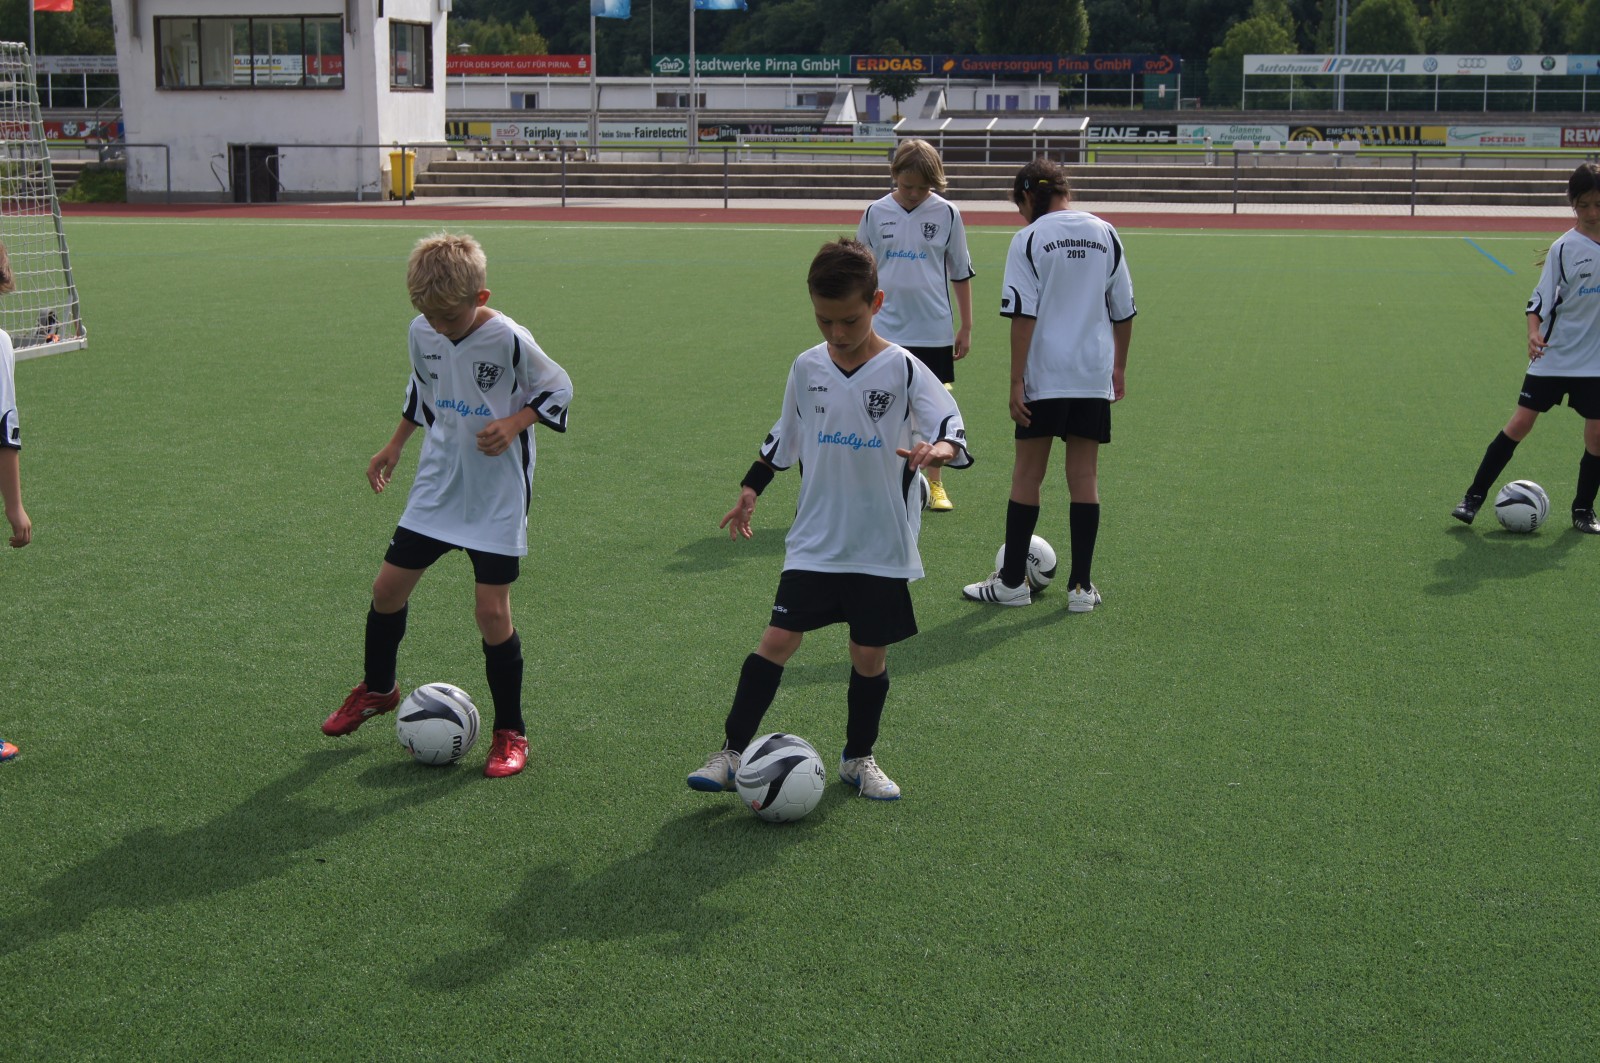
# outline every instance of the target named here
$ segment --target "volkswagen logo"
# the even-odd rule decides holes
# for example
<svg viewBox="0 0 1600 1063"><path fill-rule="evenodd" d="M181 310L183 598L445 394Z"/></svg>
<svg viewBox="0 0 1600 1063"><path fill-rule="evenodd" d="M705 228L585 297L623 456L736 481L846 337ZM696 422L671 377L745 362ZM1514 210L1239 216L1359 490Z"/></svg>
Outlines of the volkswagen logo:
<svg viewBox="0 0 1600 1063"><path fill-rule="evenodd" d="M1425 72L1431 73L1436 71L1439 65L1436 57L1428 56L1423 63L1423 68Z"/></svg>
<svg viewBox="0 0 1600 1063"><path fill-rule="evenodd" d="M1507 58L1507 68L1512 71L1517 71L1521 69L1523 64L1520 56L1512 55Z"/></svg>

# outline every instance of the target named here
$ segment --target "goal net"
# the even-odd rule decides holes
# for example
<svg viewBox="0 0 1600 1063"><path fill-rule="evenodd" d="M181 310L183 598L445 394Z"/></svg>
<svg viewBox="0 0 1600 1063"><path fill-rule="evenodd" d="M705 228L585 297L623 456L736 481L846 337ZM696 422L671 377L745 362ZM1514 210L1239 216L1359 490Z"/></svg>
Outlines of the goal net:
<svg viewBox="0 0 1600 1063"><path fill-rule="evenodd" d="M87 344L39 105L33 62L25 44L0 41L0 240L5 243L16 284L15 292L0 297L0 327L9 332L18 359L80 349Z"/></svg>

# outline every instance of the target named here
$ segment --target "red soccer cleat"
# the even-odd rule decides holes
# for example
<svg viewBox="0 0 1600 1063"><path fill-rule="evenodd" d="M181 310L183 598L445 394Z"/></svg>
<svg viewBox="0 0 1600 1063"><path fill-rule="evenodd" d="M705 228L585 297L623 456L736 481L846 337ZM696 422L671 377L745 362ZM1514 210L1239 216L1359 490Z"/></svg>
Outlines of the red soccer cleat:
<svg viewBox="0 0 1600 1063"><path fill-rule="evenodd" d="M352 733L371 717L392 711L400 702L399 686L384 694L369 693L367 686L363 683L354 688L338 709L327 718L322 725L323 733L330 736L344 736Z"/></svg>
<svg viewBox="0 0 1600 1063"><path fill-rule="evenodd" d="M0 762L8 761L17 756L20 751L17 746L4 740L0 740Z"/></svg>
<svg viewBox="0 0 1600 1063"><path fill-rule="evenodd" d="M502 729L494 731L492 747L485 762L484 773L486 777L495 778L511 776L520 773L525 768L528 752L528 744L525 736L515 731Z"/></svg>

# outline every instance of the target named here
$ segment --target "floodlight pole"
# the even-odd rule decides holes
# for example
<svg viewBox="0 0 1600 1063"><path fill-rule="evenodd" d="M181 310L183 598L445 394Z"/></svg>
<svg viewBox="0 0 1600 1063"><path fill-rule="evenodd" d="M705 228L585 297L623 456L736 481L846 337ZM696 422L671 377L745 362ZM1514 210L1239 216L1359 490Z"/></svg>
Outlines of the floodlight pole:
<svg viewBox="0 0 1600 1063"><path fill-rule="evenodd" d="M695 24L695 0L689 0L689 73L690 77L689 96L688 125L686 132L688 136L687 157L690 162L698 162L698 132Z"/></svg>
<svg viewBox="0 0 1600 1063"><path fill-rule="evenodd" d="M597 121L596 42L596 17L591 4L590 29L590 89L589 124L588 128L590 158L594 157L598 154Z"/></svg>
<svg viewBox="0 0 1600 1063"><path fill-rule="evenodd" d="M1335 47L1336 55L1341 58L1347 53L1347 42L1348 0L1337 0L1336 13L1336 38ZM1335 109L1342 112L1344 108L1344 75L1341 69L1336 80L1336 102Z"/></svg>

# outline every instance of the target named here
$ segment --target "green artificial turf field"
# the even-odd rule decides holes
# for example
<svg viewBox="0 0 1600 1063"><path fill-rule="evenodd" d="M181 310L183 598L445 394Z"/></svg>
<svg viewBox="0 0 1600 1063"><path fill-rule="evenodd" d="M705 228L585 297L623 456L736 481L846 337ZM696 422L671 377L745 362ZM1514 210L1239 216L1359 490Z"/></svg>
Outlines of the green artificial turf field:
<svg viewBox="0 0 1600 1063"><path fill-rule="evenodd" d="M752 541L731 544L716 526L777 411L789 361L818 340L803 282L810 254L840 228L468 224L488 249L493 295L575 378L569 433L541 432L527 563L512 596L526 658L531 769L510 781L481 778L485 740L455 769L412 766L386 717L339 741L317 727L359 676L366 597L415 467L416 439L390 492L373 496L363 470L395 426L406 380L404 259L427 224L72 219L67 228L91 341L88 350L19 364L23 490L36 541L0 557L0 733L23 749L0 773L0 1059L1582 1059L1600 1036L1593 639L1600 544L1565 527L1581 446L1580 420L1564 408L1545 417L1506 472L1548 488L1554 520L1532 537L1500 532L1488 509L1469 530L1447 515L1515 402L1540 236L1127 231L1139 307L1125 399L1101 459L1100 610L1068 616L1060 587L1017 611L963 603L959 587L990 572L1010 483L1006 327L995 311L1009 230L974 229L976 342L956 385L977 465L945 477L957 509L924 520L919 637L889 652L892 687L877 756L907 795L897 804L855 800L838 784L804 822L774 827L683 782L717 743L738 668L765 624L796 484L789 472L763 495ZM454 681L488 705L467 560L452 554L420 584L400 660L402 684ZM838 759L848 667L842 630L808 637L767 719ZM1053 474L1038 530L1065 554L1067 497Z"/></svg>

